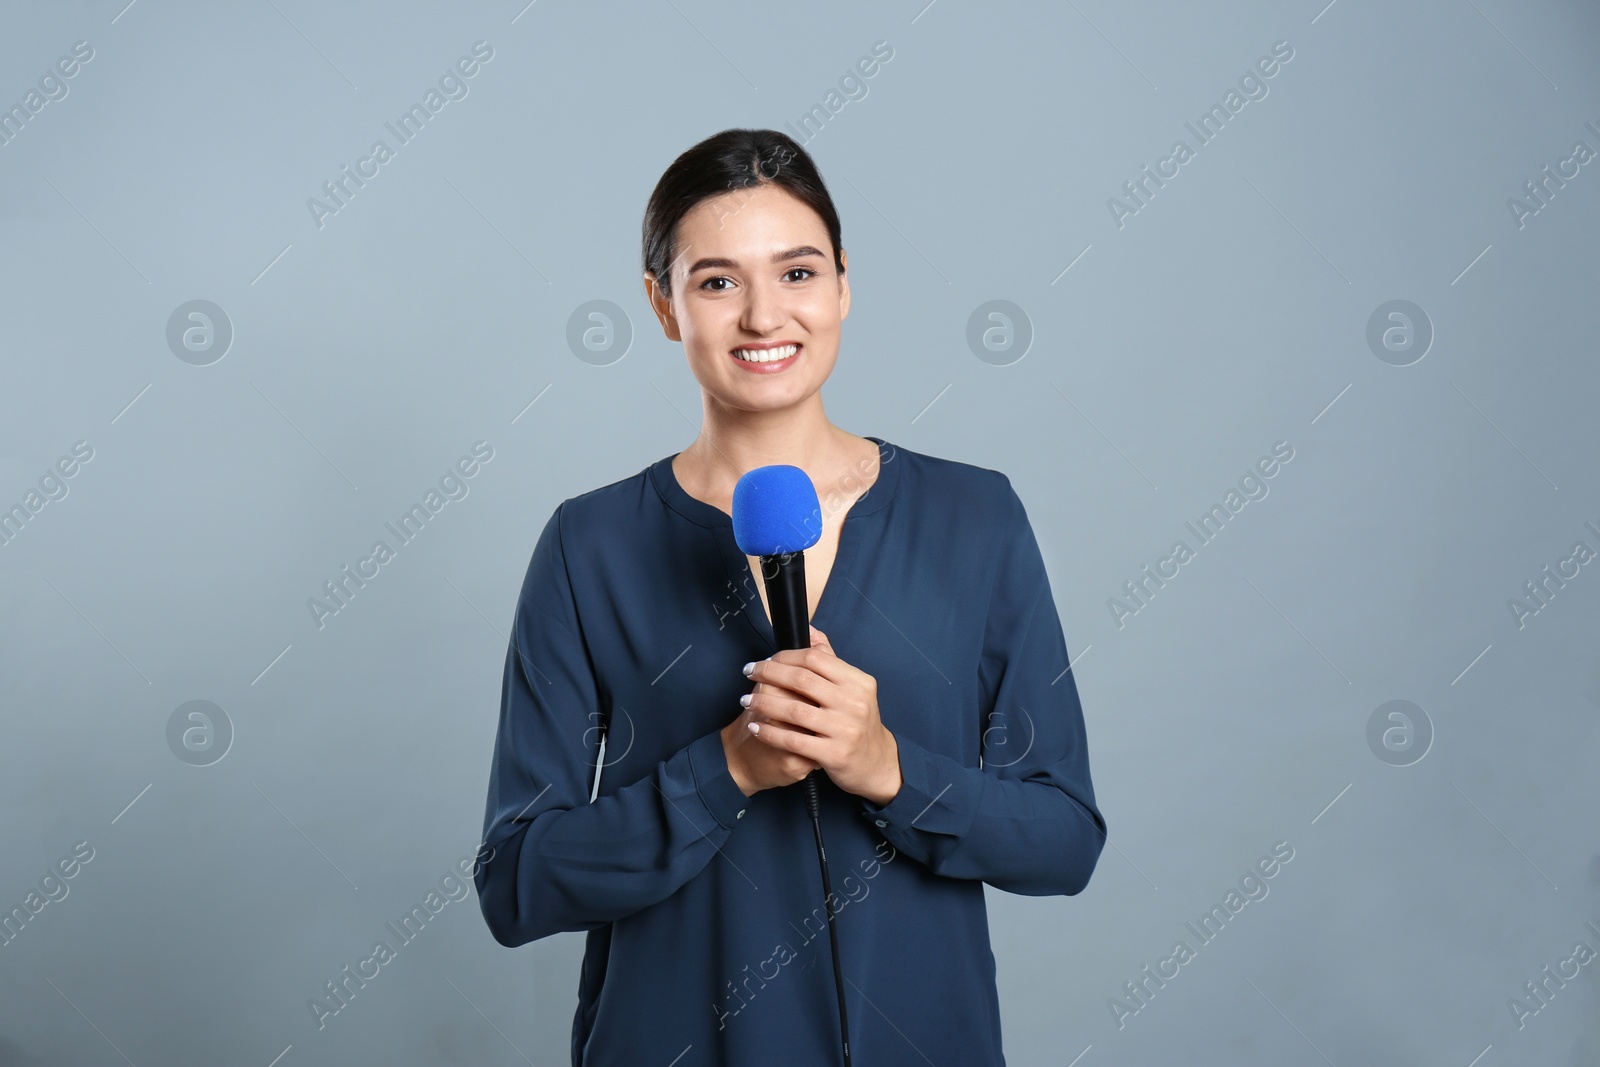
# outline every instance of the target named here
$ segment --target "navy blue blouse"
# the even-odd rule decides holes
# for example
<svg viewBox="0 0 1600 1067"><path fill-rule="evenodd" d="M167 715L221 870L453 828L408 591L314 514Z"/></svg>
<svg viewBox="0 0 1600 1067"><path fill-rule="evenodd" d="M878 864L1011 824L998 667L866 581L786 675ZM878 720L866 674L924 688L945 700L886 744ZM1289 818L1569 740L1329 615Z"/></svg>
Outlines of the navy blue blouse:
<svg viewBox="0 0 1600 1067"><path fill-rule="evenodd" d="M945 1067L1003 1065L999 1008L982 883L1027 896L1080 893L1104 848L1106 825L1093 796L1083 717L1045 566L1023 505L1004 473L911 451L872 436L881 451L878 478L846 514L834 563L812 620L841 658L876 678L881 719L897 740L903 788L883 807L821 780L820 801L834 898L825 900L809 816L798 785L744 795L729 773L719 731L741 712L738 698L754 687L740 667L775 652L775 638L728 514L681 488L666 456L633 476L562 501L539 535L516 607L488 791L484 841L492 852L475 877L482 912L496 941L512 947L567 930L588 932L570 1048L574 1067L813 1067L840 1062L838 1008L825 918L834 910L854 1062L865 1067L930 1063Z"/></svg>

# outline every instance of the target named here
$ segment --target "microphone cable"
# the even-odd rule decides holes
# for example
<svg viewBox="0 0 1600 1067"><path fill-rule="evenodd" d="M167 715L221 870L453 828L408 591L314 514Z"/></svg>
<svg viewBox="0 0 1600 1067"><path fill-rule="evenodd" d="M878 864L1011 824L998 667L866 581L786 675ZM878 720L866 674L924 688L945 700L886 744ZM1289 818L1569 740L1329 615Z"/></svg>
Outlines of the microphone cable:
<svg viewBox="0 0 1600 1067"><path fill-rule="evenodd" d="M835 914L829 903L833 896L829 875L824 839L820 817L818 782L823 773L820 769L813 771L802 780L807 805L812 822L824 891L824 904L827 920L841 1031L842 1051L844 1067L852 1067L848 1030L848 1017L835 922Z"/></svg>

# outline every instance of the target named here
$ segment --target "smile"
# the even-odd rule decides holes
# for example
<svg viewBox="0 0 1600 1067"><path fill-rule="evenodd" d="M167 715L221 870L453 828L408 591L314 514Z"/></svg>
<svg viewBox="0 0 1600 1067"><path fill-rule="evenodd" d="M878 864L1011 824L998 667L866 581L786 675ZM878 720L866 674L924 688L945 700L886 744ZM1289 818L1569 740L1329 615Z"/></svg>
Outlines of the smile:
<svg viewBox="0 0 1600 1067"><path fill-rule="evenodd" d="M796 344L774 344L766 347L744 347L744 349L733 349L729 354L738 365L740 370L750 374L781 374L790 369L800 357L800 346Z"/></svg>
<svg viewBox="0 0 1600 1067"><path fill-rule="evenodd" d="M733 349L733 358L749 363L779 363L800 351L798 344L780 344L772 349Z"/></svg>

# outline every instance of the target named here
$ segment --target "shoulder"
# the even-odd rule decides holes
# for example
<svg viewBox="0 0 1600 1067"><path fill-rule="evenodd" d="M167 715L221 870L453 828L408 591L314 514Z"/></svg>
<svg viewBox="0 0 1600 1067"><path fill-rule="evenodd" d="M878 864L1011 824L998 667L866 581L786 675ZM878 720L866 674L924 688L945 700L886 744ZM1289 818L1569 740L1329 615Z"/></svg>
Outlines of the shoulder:
<svg viewBox="0 0 1600 1067"><path fill-rule="evenodd" d="M634 474L561 500L548 515L540 540L551 543L566 559L581 554L586 547L600 548L608 531L636 529L647 503L647 495L653 492L649 484L649 468Z"/></svg>
<svg viewBox="0 0 1600 1067"><path fill-rule="evenodd" d="M919 501L952 515L974 515L987 520L1003 519L1012 522L1025 518L1020 501L1008 476L999 470L975 464L914 451L897 445L886 461L904 464L899 473L900 489Z"/></svg>
<svg viewBox="0 0 1600 1067"><path fill-rule="evenodd" d="M991 596L998 585L1025 591L1037 588L1044 569L1043 555L1025 505L1006 473L986 466L900 449L894 461L906 463L900 473L902 494L914 503L909 516L920 544L937 543L944 554L972 561L972 579Z"/></svg>

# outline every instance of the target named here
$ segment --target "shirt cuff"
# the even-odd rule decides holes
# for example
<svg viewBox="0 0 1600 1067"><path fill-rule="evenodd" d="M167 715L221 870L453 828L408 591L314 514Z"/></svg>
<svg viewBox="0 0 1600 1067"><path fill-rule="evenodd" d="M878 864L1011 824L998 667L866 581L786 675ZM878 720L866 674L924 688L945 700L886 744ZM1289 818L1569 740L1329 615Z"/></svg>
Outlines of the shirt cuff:
<svg viewBox="0 0 1600 1067"><path fill-rule="evenodd" d="M729 771L719 729L703 736L690 744L687 748L690 766L699 796L708 813L723 827L732 829L745 814L749 798L741 790Z"/></svg>
<svg viewBox="0 0 1600 1067"><path fill-rule="evenodd" d="M900 790L887 805L880 806L862 797L861 804L866 816L886 835L913 830L960 836L971 826L976 812L975 793L982 790L982 772L964 767L949 757L931 751L898 733L896 738L902 782Z"/></svg>

